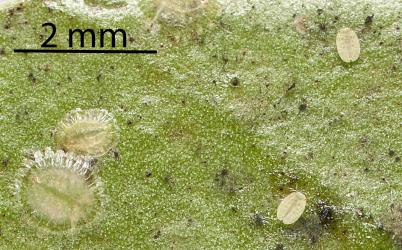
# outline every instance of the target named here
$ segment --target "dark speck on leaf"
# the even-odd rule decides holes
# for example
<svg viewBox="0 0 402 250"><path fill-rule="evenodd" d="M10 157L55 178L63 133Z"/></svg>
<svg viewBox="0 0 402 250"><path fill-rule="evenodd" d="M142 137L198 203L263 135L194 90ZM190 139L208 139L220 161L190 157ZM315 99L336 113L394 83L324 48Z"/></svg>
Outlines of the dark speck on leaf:
<svg viewBox="0 0 402 250"><path fill-rule="evenodd" d="M287 89L287 91L289 91L295 88L296 87L296 83L294 81Z"/></svg>
<svg viewBox="0 0 402 250"><path fill-rule="evenodd" d="M317 14L320 15L324 12L324 10L319 8L318 10L317 8Z"/></svg>
<svg viewBox="0 0 402 250"><path fill-rule="evenodd" d="M222 58L222 60L225 66L229 61L229 58L225 55L223 55Z"/></svg>
<svg viewBox="0 0 402 250"><path fill-rule="evenodd" d="M49 64L45 64L44 66L43 64L43 70L46 71L50 71L51 68Z"/></svg>
<svg viewBox="0 0 402 250"><path fill-rule="evenodd" d="M395 158L395 162L400 162L400 156L398 156Z"/></svg>
<svg viewBox="0 0 402 250"><path fill-rule="evenodd" d="M263 215L258 212L256 212L252 217L253 223L257 226L264 226L262 225L266 224L266 219Z"/></svg>
<svg viewBox="0 0 402 250"><path fill-rule="evenodd" d="M230 80L230 84L235 87L236 87L240 86L240 82L239 78L236 77Z"/></svg>
<svg viewBox="0 0 402 250"><path fill-rule="evenodd" d="M23 4L19 4L16 8L17 11L22 11L24 8Z"/></svg>
<svg viewBox="0 0 402 250"><path fill-rule="evenodd" d="M154 239L159 239L161 235L161 231L159 229L153 236Z"/></svg>
<svg viewBox="0 0 402 250"><path fill-rule="evenodd" d="M99 73L96 78L96 79L99 83L102 78L102 74L100 73Z"/></svg>
<svg viewBox="0 0 402 250"><path fill-rule="evenodd" d="M304 112L307 108L307 104L305 103L303 103L299 105L299 110L300 112Z"/></svg>
<svg viewBox="0 0 402 250"><path fill-rule="evenodd" d="M225 168L221 170L220 175L223 176L227 176L229 174L229 170Z"/></svg>
<svg viewBox="0 0 402 250"><path fill-rule="evenodd" d="M362 143L368 143L369 140L368 137L365 136L361 138L360 141Z"/></svg>
<svg viewBox="0 0 402 250"><path fill-rule="evenodd" d="M328 225L333 221L335 212L332 206L327 205L325 202L321 201L318 202L319 218L322 225Z"/></svg>
<svg viewBox="0 0 402 250"><path fill-rule="evenodd" d="M319 24L319 29L322 31L326 31L327 29L326 24L322 23Z"/></svg>
<svg viewBox="0 0 402 250"><path fill-rule="evenodd" d="M335 16L333 22L334 23L338 22L339 20L339 16Z"/></svg>
<svg viewBox="0 0 402 250"><path fill-rule="evenodd" d="M229 174L229 173L228 169L225 168L216 173L214 180L218 183L220 187L221 187L225 186L226 182L226 178Z"/></svg>
<svg viewBox="0 0 402 250"><path fill-rule="evenodd" d="M236 206L232 205L231 204L230 209L231 211L235 213L236 212L238 212L238 208Z"/></svg>
<svg viewBox="0 0 402 250"><path fill-rule="evenodd" d="M145 174L145 176L149 178L150 177L152 176L152 172L150 171L146 171Z"/></svg>
<svg viewBox="0 0 402 250"><path fill-rule="evenodd" d="M34 83L36 83L37 79L36 78L33 74L32 72L28 74L28 78Z"/></svg>
<svg viewBox="0 0 402 250"><path fill-rule="evenodd" d="M370 15L372 16L367 16L364 23L366 26L370 26L372 24L374 16L374 14Z"/></svg>
<svg viewBox="0 0 402 250"><path fill-rule="evenodd" d="M395 151L391 149L390 149L388 153L389 156L392 157L395 155Z"/></svg>
<svg viewBox="0 0 402 250"><path fill-rule="evenodd" d="M120 159L120 154L118 150L114 150L113 153L113 157L116 159Z"/></svg>
<svg viewBox="0 0 402 250"><path fill-rule="evenodd" d="M275 250L284 250L284 245L282 244L277 244L275 248Z"/></svg>
<svg viewBox="0 0 402 250"><path fill-rule="evenodd" d="M13 16L15 13L15 9L10 9L8 12L9 17L10 16Z"/></svg>
<svg viewBox="0 0 402 250"><path fill-rule="evenodd" d="M9 160L7 159L3 159L2 162L3 167L7 167L9 163Z"/></svg>

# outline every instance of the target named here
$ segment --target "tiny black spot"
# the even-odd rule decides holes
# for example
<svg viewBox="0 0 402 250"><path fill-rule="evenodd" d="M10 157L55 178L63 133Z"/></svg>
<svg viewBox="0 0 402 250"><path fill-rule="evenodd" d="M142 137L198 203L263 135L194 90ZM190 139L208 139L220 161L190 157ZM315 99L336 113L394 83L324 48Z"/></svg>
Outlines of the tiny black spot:
<svg viewBox="0 0 402 250"><path fill-rule="evenodd" d="M146 171L145 174L145 176L149 178L150 177L152 176L152 172L150 171Z"/></svg>
<svg viewBox="0 0 402 250"><path fill-rule="evenodd" d="M369 138L365 136L361 138L360 141L362 143L367 143L369 140Z"/></svg>
<svg viewBox="0 0 402 250"><path fill-rule="evenodd" d="M284 245L282 244L277 244L275 248L275 250L284 250Z"/></svg>
<svg viewBox="0 0 402 250"><path fill-rule="evenodd" d="M395 151L391 149L390 149L388 153L389 156L392 157L395 155Z"/></svg>
<svg viewBox="0 0 402 250"><path fill-rule="evenodd" d="M20 4L20 5L16 7L17 12L18 11L22 11L23 9L23 4Z"/></svg>
<svg viewBox="0 0 402 250"><path fill-rule="evenodd" d="M7 167L9 163L9 159L3 159L2 161L2 165L5 167Z"/></svg>
<svg viewBox="0 0 402 250"><path fill-rule="evenodd" d="M305 103L303 103L299 105L299 110L300 112L304 112L307 108L307 104Z"/></svg>
<svg viewBox="0 0 402 250"><path fill-rule="evenodd" d="M31 71L28 75L28 78L34 83L36 83L37 79L36 78Z"/></svg>
<svg viewBox="0 0 402 250"><path fill-rule="evenodd" d="M334 19L333 23L337 23L335 22L339 21L339 16L335 16Z"/></svg>
<svg viewBox="0 0 402 250"><path fill-rule="evenodd" d="M120 154L118 150L114 150L113 153L113 157L116 159L120 159Z"/></svg>
<svg viewBox="0 0 402 250"><path fill-rule="evenodd" d="M374 14L370 15L372 16L367 16L365 19L364 25L369 26L372 24L374 16Z"/></svg>
<svg viewBox="0 0 402 250"><path fill-rule="evenodd" d="M400 156L398 156L395 158L395 162L400 162Z"/></svg>
<svg viewBox="0 0 402 250"><path fill-rule="evenodd" d="M266 224L266 219L261 213L257 212L252 216L253 222L256 226L264 226L262 225Z"/></svg>
<svg viewBox="0 0 402 250"><path fill-rule="evenodd" d="M320 15L324 12L324 10L319 8L318 10L317 8L317 14Z"/></svg>
<svg viewBox="0 0 402 250"><path fill-rule="evenodd" d="M153 236L154 239L159 239L161 235L161 231L159 229Z"/></svg>
<svg viewBox="0 0 402 250"><path fill-rule="evenodd" d="M287 91L289 91L296 87L296 83L294 81L287 89Z"/></svg>
<svg viewBox="0 0 402 250"><path fill-rule="evenodd" d="M99 83L102 78L102 74L100 73L96 76L96 79Z"/></svg>
<svg viewBox="0 0 402 250"><path fill-rule="evenodd" d="M240 82L239 78L235 77L234 78L230 80L230 84L235 87L236 87L240 86Z"/></svg>
<svg viewBox="0 0 402 250"><path fill-rule="evenodd" d="M9 17L10 16L13 16L15 13L15 9L10 9L8 12Z"/></svg>
<svg viewBox="0 0 402 250"><path fill-rule="evenodd" d="M326 24L322 23L319 24L319 29L322 31L326 31L327 29Z"/></svg>
<svg viewBox="0 0 402 250"><path fill-rule="evenodd" d="M190 227L194 224L194 220L192 218L188 218L187 221L187 226Z"/></svg>
<svg viewBox="0 0 402 250"><path fill-rule="evenodd" d="M128 120L127 123L128 126L130 126L134 123L133 122L132 120Z"/></svg>
<svg viewBox="0 0 402 250"><path fill-rule="evenodd" d="M229 170L225 168L223 170L222 168L220 175L223 176L228 176L229 174Z"/></svg>
<svg viewBox="0 0 402 250"><path fill-rule="evenodd" d="M322 201L319 201L318 204L319 213L318 213L321 224L326 226L328 225L333 221L335 212L332 206L327 205L327 203Z"/></svg>
<svg viewBox="0 0 402 250"><path fill-rule="evenodd" d="M369 172L369 168L367 167L365 167L364 170L364 172Z"/></svg>
<svg viewBox="0 0 402 250"><path fill-rule="evenodd" d="M48 70L49 72L51 68L49 64L45 64L44 66L43 64L43 70L47 72Z"/></svg>
<svg viewBox="0 0 402 250"><path fill-rule="evenodd" d="M225 65L229 62L229 58L225 55L223 55L222 58L222 60Z"/></svg>

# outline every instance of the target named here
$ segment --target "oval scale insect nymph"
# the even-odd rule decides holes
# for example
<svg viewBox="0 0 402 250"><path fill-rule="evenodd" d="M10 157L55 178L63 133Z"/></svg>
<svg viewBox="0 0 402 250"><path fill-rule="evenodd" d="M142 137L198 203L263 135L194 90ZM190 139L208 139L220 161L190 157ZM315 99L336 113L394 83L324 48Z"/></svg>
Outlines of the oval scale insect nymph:
<svg viewBox="0 0 402 250"><path fill-rule="evenodd" d="M21 174L22 178L16 182L17 192L23 205L27 207L35 220L40 225L46 225L49 229L62 230L62 229L75 228L79 225L88 223L94 219L99 209L101 194L99 179L92 174L92 167L90 163L89 158L77 156L72 153L66 153L60 150L56 151L46 148L45 151L36 151L33 156L33 159L26 159L24 163L25 167Z"/></svg>
<svg viewBox="0 0 402 250"><path fill-rule="evenodd" d="M285 224L292 224L298 220L304 212L306 204L306 198L304 194L300 192L293 192L283 199L279 206L278 205L277 214L277 218L280 220Z"/></svg>
<svg viewBox="0 0 402 250"><path fill-rule="evenodd" d="M348 28L343 28L338 31L336 38L336 44L338 53L341 59L345 62L353 62L357 60L359 58L360 54L360 43L357 35L352 29Z"/></svg>
<svg viewBox="0 0 402 250"><path fill-rule="evenodd" d="M118 140L118 126L113 116L108 111L101 109L93 109L85 110L77 109L68 113L59 123L56 129L55 140L58 148L81 155L96 157L99 157L105 154L117 146Z"/></svg>

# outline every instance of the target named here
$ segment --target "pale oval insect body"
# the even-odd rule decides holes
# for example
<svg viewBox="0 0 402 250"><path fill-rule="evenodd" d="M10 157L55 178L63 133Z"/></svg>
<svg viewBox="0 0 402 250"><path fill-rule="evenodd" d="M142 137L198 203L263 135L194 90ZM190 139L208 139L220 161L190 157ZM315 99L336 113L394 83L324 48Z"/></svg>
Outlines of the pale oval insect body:
<svg viewBox="0 0 402 250"><path fill-rule="evenodd" d="M68 152L73 152L77 154L95 157L99 157L105 154L112 149L117 146L119 136L118 135L118 128L117 123L113 116L108 111L100 109L93 109L85 110L77 109L68 113L59 123L56 129L55 140L58 148L62 149Z"/></svg>
<svg viewBox="0 0 402 250"><path fill-rule="evenodd" d="M151 25L154 25L157 19L161 18L171 22L176 25L181 26L186 23L186 15L197 11L206 8L208 4L208 0L154 0L153 3L157 10L156 14L151 23Z"/></svg>
<svg viewBox="0 0 402 250"><path fill-rule="evenodd" d="M80 15L85 17L94 18L107 21L111 20L119 20L129 15L139 17L141 17L143 14L139 7L140 1L138 0L94 0L90 1L86 0L45 0L44 2L47 6L47 7L61 11L66 12L73 16Z"/></svg>
<svg viewBox="0 0 402 250"><path fill-rule="evenodd" d="M17 5L18 4L23 3L26 1L24 0L0 0L0 10L11 8Z"/></svg>
<svg viewBox="0 0 402 250"><path fill-rule="evenodd" d="M338 53L341 59L345 62L353 62L357 60L359 58L360 54L360 43L357 35L352 29L348 28L343 28L338 31L336 38L336 44Z"/></svg>
<svg viewBox="0 0 402 250"><path fill-rule="evenodd" d="M99 199L101 196L99 181L92 174L92 168L88 158L79 157L72 153L66 153L60 150L55 152L48 148L43 152L39 151L35 152L32 159L25 161L25 171L22 178L16 186L20 187L17 191L21 193L21 197L24 202L31 209L31 214L40 219L38 221L41 225L44 221L47 226L59 228L60 226L74 228L80 224L89 222L94 216L101 201Z"/></svg>
<svg viewBox="0 0 402 250"><path fill-rule="evenodd" d="M293 23L297 32L301 34L305 34L307 33L307 29L305 24L306 22L306 17L304 16L299 16L301 15L297 16L296 16Z"/></svg>
<svg viewBox="0 0 402 250"><path fill-rule="evenodd" d="M292 224L298 220L300 218L304 211L306 206L306 198L304 194L300 192L293 192L284 198L278 207L277 212L277 218L283 222L285 224Z"/></svg>

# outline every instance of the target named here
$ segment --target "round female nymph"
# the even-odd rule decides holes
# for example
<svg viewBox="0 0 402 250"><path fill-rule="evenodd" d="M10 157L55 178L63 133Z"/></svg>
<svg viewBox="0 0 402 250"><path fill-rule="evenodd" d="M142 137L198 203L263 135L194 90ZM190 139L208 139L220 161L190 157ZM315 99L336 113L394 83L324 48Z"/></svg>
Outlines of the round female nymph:
<svg viewBox="0 0 402 250"><path fill-rule="evenodd" d="M88 158L84 158L71 153L66 153L60 150L55 152L48 148L44 151L36 151L31 159L25 161L22 177L16 184L17 190L23 204L27 206L38 222L45 222L41 224L50 225L57 227L69 227L74 228L79 224L86 223L93 217L97 210L101 195L99 181L92 174L92 168Z"/></svg>
<svg viewBox="0 0 402 250"><path fill-rule="evenodd" d="M62 149L67 152L72 152L76 154L94 157L99 157L105 154L112 149L116 147L119 139L117 123L112 114L103 109L91 109L85 110L77 109L68 113L59 123L56 129L55 138L56 144L59 149Z"/></svg>

